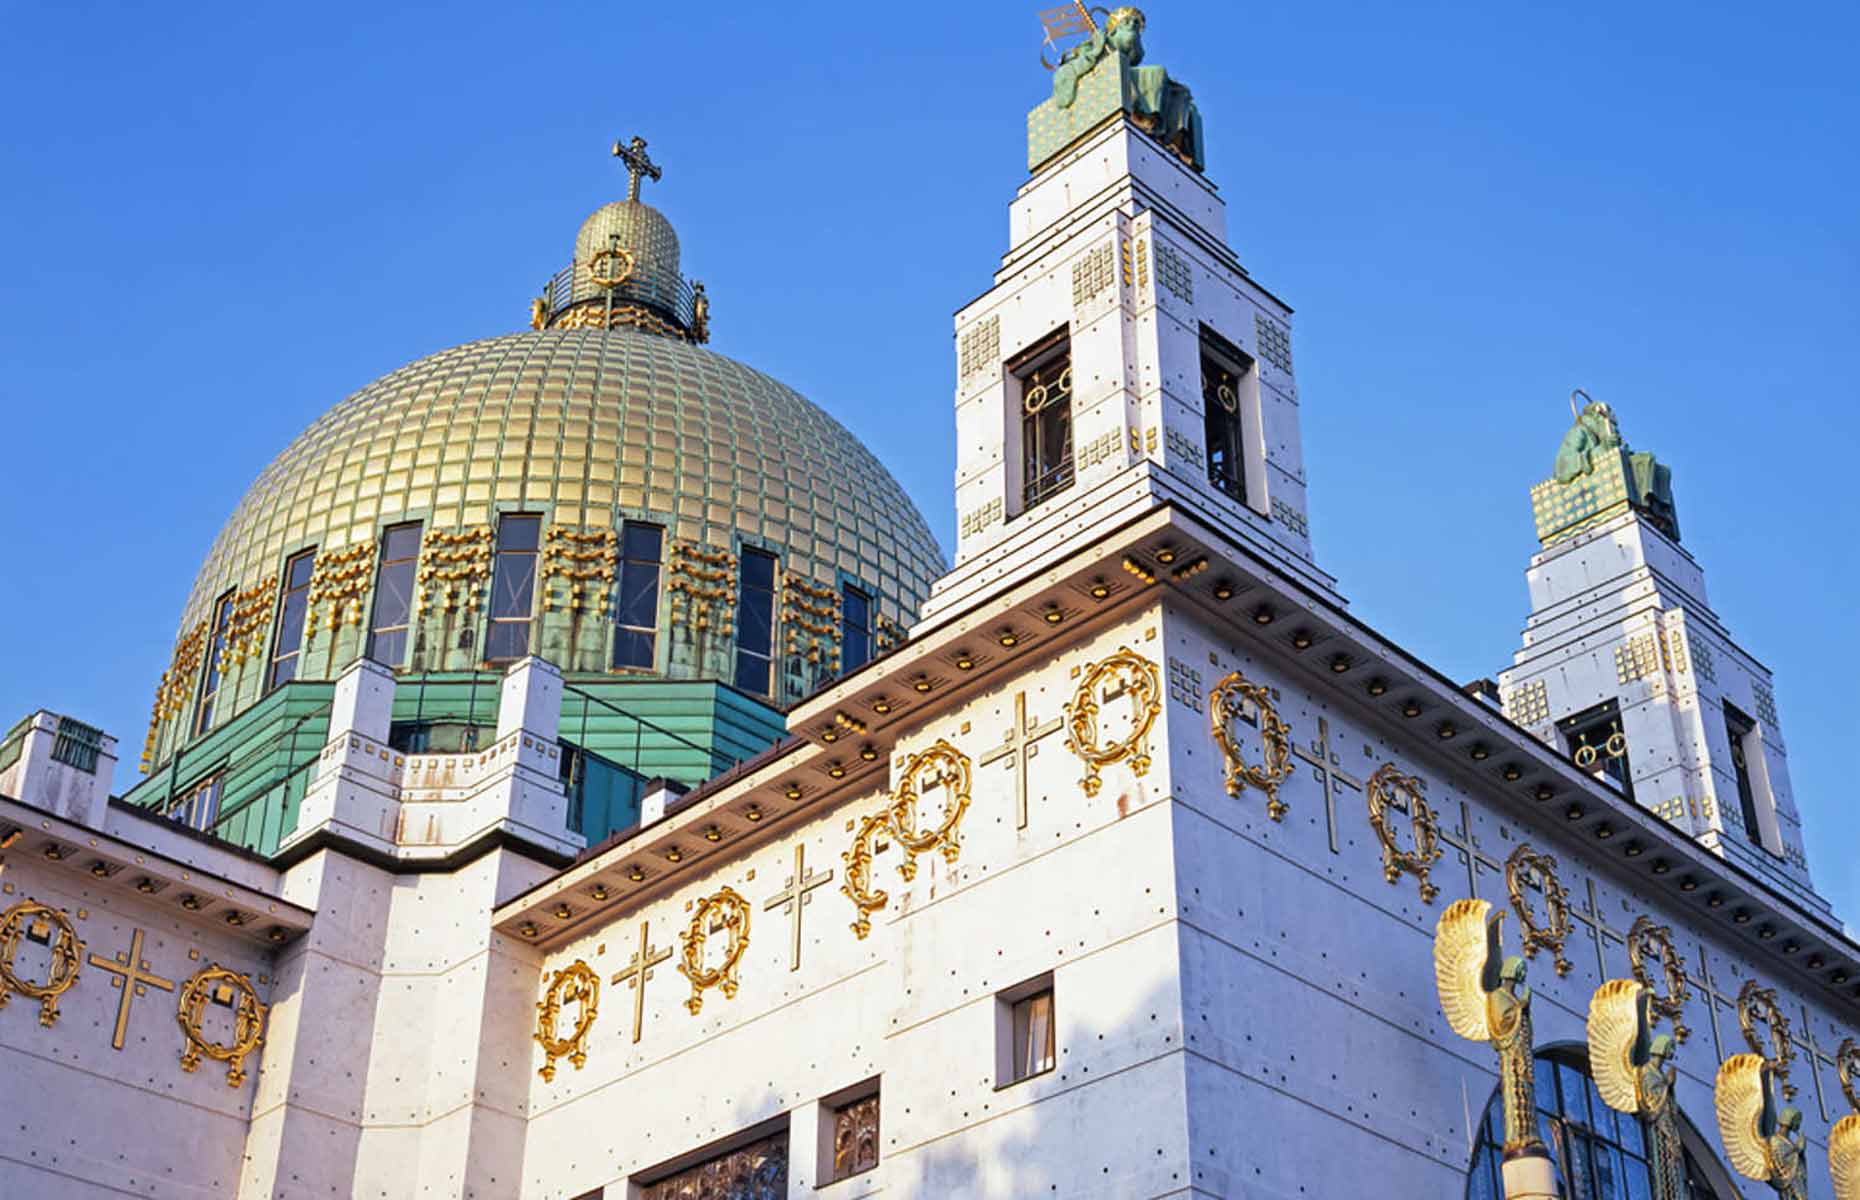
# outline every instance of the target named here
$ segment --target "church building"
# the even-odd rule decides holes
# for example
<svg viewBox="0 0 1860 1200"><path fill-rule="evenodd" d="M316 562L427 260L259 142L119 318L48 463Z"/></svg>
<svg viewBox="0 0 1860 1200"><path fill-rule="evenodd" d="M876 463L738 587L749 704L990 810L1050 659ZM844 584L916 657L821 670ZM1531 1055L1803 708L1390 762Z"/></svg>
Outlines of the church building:
<svg viewBox="0 0 1860 1200"><path fill-rule="evenodd" d="M119 739L72 714L30 713L0 740L0 1198L762 1200L869 1197L1589 1200L1860 1200L1860 948L1810 877L1772 678L1708 602L1704 568L1680 539L1684 474L1628 441L1633 411L1576 394L1566 432L1545 425L1542 480L1492 480L1536 520L1522 644L1494 681L1455 682L1358 618L1312 550L1291 307L1233 253L1191 88L1145 54L1184 47L1135 8L1049 12L1049 64L993 285L953 317L954 565L885 465L809 399L713 349L709 295L681 270L679 234L643 191L662 174L643 138L615 144L628 190L581 223L568 261L529 303L529 328L420 358L337 403L263 468L206 553L155 696L135 786L112 795Z"/></svg>

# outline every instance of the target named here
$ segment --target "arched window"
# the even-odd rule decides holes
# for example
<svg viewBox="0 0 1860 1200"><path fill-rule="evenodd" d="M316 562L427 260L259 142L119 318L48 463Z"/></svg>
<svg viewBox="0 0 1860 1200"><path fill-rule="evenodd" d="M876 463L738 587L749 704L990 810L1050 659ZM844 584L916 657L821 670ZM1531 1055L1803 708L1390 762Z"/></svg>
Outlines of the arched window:
<svg viewBox="0 0 1860 1200"><path fill-rule="evenodd" d="M1552 1154L1564 1200L1651 1200L1652 1180L1647 1160L1651 1148L1639 1120L1606 1107L1588 1074L1586 1048L1562 1045L1541 1051L1536 1058L1535 1078L1540 1134ZM1484 1113L1468 1179L1467 1200L1504 1200L1499 1168L1503 1142L1503 1102L1496 1092ZM1727 1173L1682 1113L1681 1120L1690 1200L1735 1200L1739 1195Z"/></svg>

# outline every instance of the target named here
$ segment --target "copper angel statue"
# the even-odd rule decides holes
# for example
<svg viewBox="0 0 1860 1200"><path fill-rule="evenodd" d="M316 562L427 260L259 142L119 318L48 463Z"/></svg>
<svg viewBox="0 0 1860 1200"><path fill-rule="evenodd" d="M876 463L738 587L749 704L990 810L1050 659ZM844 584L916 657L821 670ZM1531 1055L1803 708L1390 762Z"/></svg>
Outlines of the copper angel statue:
<svg viewBox="0 0 1860 1200"><path fill-rule="evenodd" d="M1778 1108L1770 1064L1760 1055L1745 1053L1728 1058L1720 1067L1715 1086L1715 1104L1721 1137L1732 1166L1742 1175L1768 1184L1784 1200L1808 1200L1805 1136L1802 1131L1802 1113L1794 1107Z"/></svg>
<svg viewBox="0 0 1860 1200"><path fill-rule="evenodd" d="M1558 1195L1552 1163L1538 1132L1534 1094L1533 1034L1524 958L1502 956L1502 910L1494 913L1489 902L1467 898L1451 904L1440 917L1435 938L1436 981L1442 1010L1454 1032L1466 1039L1490 1043L1499 1056L1505 1122L1502 1171L1507 1200L1550 1200Z"/></svg>
<svg viewBox="0 0 1860 1200"><path fill-rule="evenodd" d="M1604 982L1593 996L1588 1017L1587 1036L1591 1072L1599 1094L1610 1108L1639 1117L1648 1129L1655 1200L1688 1200L1680 1129L1674 1092L1678 1071L1672 1060L1677 1045L1672 1034L1652 1035L1651 995L1646 987L1633 979L1617 979Z"/></svg>

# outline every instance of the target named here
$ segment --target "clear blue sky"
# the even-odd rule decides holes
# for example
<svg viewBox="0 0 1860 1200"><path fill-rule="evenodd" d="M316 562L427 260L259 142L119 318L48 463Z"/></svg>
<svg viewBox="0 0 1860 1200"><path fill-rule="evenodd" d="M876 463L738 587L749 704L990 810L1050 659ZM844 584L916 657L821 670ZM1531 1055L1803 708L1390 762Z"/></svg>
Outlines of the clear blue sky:
<svg viewBox="0 0 1860 1200"><path fill-rule="evenodd" d="M606 149L615 137L643 133L667 176L648 196L672 218L714 301L715 348L766 370L824 405L873 447L952 546L951 311L987 287L1024 165L1024 114L1046 91L1033 1L960 7L741 5L11 5L0 67L0 400L5 404L5 573L0 578L0 719L43 705L101 723L122 739L127 784L189 581L218 526L262 465L318 414L389 368L451 344L522 327L530 295L568 258L578 221L623 186ZM1527 608L1522 573L1533 545L1526 488L1547 473L1576 384L1616 406L1630 441L1672 463L1686 543L1707 568L1715 610L1772 670L1815 878L1850 921L1860 922L1860 807L1855 796L1855 465L1860 462L1860 96L1852 61L1860 26L1853 4L1369 4L1158 2L1149 7L1148 52L1195 89L1238 255L1293 306L1316 549L1364 618L1459 679L1491 674L1508 662Z"/></svg>

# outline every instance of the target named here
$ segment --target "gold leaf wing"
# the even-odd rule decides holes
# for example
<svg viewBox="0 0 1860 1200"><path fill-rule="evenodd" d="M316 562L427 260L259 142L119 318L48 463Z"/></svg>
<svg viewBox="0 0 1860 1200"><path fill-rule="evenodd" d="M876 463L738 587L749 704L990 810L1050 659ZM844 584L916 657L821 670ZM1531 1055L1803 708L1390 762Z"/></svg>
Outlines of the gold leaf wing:
<svg viewBox="0 0 1860 1200"><path fill-rule="evenodd" d="M1759 1055L1745 1053L1733 1056L1722 1064L1716 1080L1714 1098L1721 1138L1731 1164L1740 1174L1755 1180L1767 1181L1771 1175L1766 1144L1760 1125L1766 1102L1765 1060Z"/></svg>
<svg viewBox="0 0 1860 1200"><path fill-rule="evenodd" d="M1633 1061L1634 1052L1643 1032L1643 986L1633 979L1613 979L1603 983L1593 995L1588 1016L1587 1034L1591 1072L1598 1091L1610 1108L1627 1113L1638 1113L1640 1106L1638 1079L1639 1073Z"/></svg>
<svg viewBox="0 0 1860 1200"><path fill-rule="evenodd" d="M1483 975L1489 952L1487 921L1490 904L1482 900L1464 899L1453 903L1440 915L1434 945L1436 978L1441 1008L1455 1034L1474 1041L1489 1041L1493 1036Z"/></svg>
<svg viewBox="0 0 1860 1200"><path fill-rule="evenodd" d="M1835 1125L1829 1140L1829 1153L1835 1200L1860 1200L1860 1115L1846 1117Z"/></svg>

